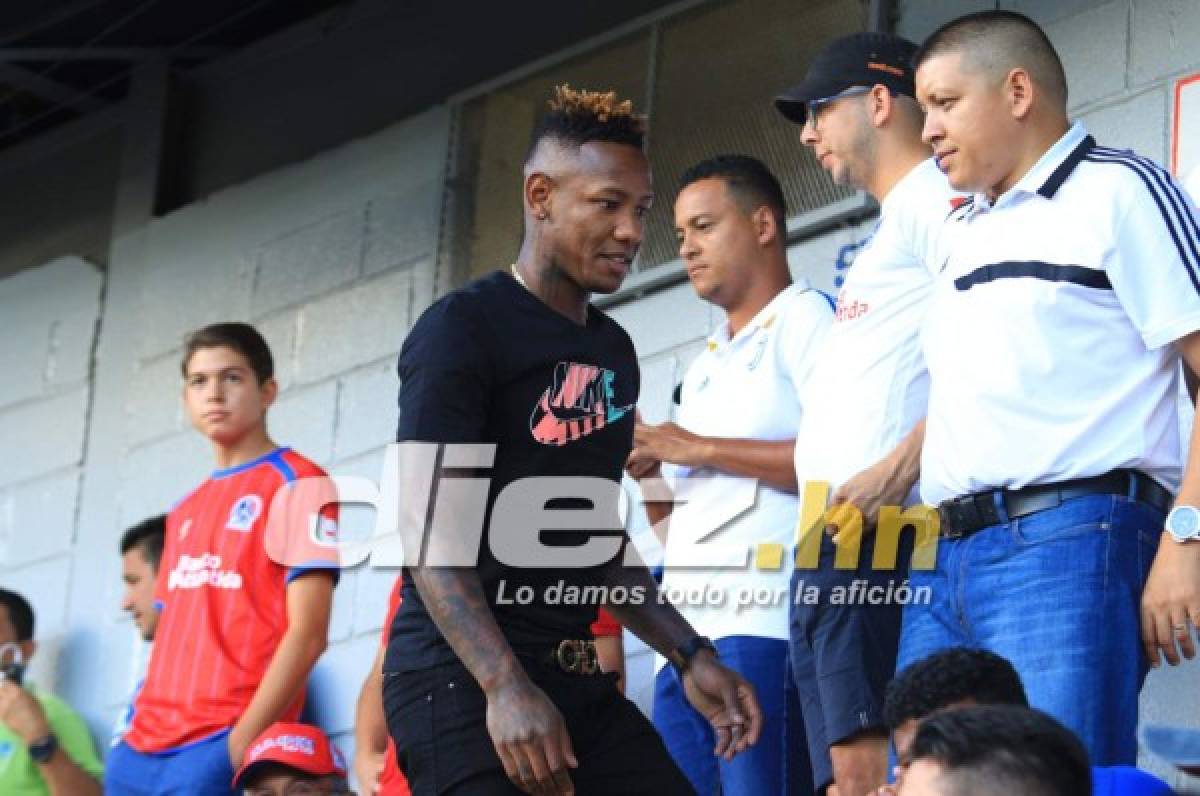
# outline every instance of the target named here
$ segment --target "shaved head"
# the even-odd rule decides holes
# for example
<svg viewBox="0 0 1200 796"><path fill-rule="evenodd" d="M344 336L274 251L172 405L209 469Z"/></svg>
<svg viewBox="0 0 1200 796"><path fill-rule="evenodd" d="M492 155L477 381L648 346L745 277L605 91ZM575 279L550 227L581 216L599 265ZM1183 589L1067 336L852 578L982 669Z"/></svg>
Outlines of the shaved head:
<svg viewBox="0 0 1200 796"><path fill-rule="evenodd" d="M523 173L526 178L535 173L541 173L557 178L576 170L576 161L580 154L581 146L568 143L552 137L545 137L534 142L527 154L523 169Z"/></svg>
<svg viewBox="0 0 1200 796"><path fill-rule="evenodd" d="M916 99L907 95L897 94L892 98L893 110L893 122L904 136L919 138L924 120L924 115Z"/></svg>
<svg viewBox="0 0 1200 796"><path fill-rule="evenodd" d="M1037 24L1023 14L1007 11L985 11L964 16L947 23L934 32L922 45L914 57L914 65L918 68L926 61L936 56L951 54L961 55L963 68L985 73L999 82L1013 70L1019 68L1026 71L1035 85L1045 94L1047 100L1065 111L1067 99L1067 84L1063 65L1050 40Z"/></svg>

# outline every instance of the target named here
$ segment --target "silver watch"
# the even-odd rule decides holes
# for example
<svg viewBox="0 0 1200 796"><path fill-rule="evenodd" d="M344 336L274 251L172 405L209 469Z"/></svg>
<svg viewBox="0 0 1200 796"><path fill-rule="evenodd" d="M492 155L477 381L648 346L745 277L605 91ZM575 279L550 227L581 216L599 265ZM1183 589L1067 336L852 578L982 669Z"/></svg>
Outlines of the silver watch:
<svg viewBox="0 0 1200 796"><path fill-rule="evenodd" d="M1181 543L1200 539L1200 508L1188 505L1177 505L1166 517L1165 528L1176 541Z"/></svg>

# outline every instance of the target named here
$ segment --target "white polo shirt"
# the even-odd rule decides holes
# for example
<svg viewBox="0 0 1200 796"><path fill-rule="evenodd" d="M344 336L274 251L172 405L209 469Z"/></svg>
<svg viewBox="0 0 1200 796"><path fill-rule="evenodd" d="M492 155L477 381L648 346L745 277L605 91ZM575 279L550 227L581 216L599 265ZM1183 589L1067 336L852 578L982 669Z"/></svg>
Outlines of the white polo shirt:
<svg viewBox="0 0 1200 796"><path fill-rule="evenodd" d="M754 555L759 543L779 543L792 550L797 508L796 496L760 483L756 489L754 480L706 468L664 467L664 475L675 482L677 504L672 511L664 560L664 587L669 595L706 594L704 600L676 599L672 602L701 634L714 638L743 634L787 640L788 603L786 598L793 557L785 554L783 568L774 571L755 569ZM781 292L730 340L728 322L720 326L688 370L682 385L677 420L680 426L703 436L758 440L789 440L794 438L802 413L799 393L833 315L827 297L801 280ZM760 589L785 595L781 601L766 600L736 610L737 595ZM734 518L730 514L749 508Z"/></svg>
<svg viewBox="0 0 1200 796"><path fill-rule="evenodd" d="M955 194L932 158L911 169L882 200L879 225L864 248L858 254L839 293L834 322L822 350L818 354L804 396L805 413L797 437L795 464L799 483L825 480L833 489L887 455L926 413L929 382L920 347L920 330L933 285L933 274L939 264L939 243Z"/></svg>
<svg viewBox="0 0 1200 796"><path fill-rule="evenodd" d="M1098 147L1077 122L1012 189L992 202L978 194L947 222L957 228L945 270L936 287L922 338L932 382L922 466L922 498L931 504L968 493L1100 475L1116 468L1138 468L1174 491L1182 473L1176 399L1180 357L1170 343L1200 328L1200 224L1184 193L1163 168L1130 152Z"/></svg>

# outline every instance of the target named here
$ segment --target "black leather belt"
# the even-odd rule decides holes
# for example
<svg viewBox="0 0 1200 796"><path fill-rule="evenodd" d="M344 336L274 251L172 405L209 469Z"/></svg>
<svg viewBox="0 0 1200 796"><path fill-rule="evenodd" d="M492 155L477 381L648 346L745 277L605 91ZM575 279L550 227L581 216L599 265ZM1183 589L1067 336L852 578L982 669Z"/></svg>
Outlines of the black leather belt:
<svg viewBox="0 0 1200 796"><path fill-rule="evenodd" d="M566 639L557 643L547 652L540 657L540 662L551 667L556 667L567 674L594 675L600 671L596 646L594 640Z"/></svg>
<svg viewBox="0 0 1200 796"><path fill-rule="evenodd" d="M1066 501L1074 498L1099 494L1126 495L1165 512L1170 506L1173 499L1171 493L1151 478L1135 470L1115 470L1105 475L1042 485L1036 485L1014 490L1004 489L971 494L945 501L937 506L940 522L940 536L949 539L963 538L987 527L1001 523L1006 520L997 509L996 494L1000 494L1009 520L1056 508Z"/></svg>

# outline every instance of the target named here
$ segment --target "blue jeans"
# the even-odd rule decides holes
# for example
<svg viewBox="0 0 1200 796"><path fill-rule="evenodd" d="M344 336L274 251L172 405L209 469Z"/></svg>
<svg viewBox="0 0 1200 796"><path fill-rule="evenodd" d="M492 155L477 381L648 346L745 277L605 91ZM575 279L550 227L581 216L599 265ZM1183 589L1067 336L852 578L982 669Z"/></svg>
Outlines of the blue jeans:
<svg viewBox="0 0 1200 796"><path fill-rule="evenodd" d="M231 786L234 772L230 762L228 750L228 730L216 735L190 744L178 750L156 754L147 754L136 751L123 740L111 749L105 764L104 793L108 796L192 796L199 793L208 796L238 796Z"/></svg>
<svg viewBox="0 0 1200 796"><path fill-rule="evenodd" d="M776 793L785 796L809 796L812 792L812 781L798 703L785 710L788 646L786 641L754 636L732 636L715 640L721 662L739 673L752 684L763 712L763 727L758 743L728 762L714 756L715 737L710 724L687 702L678 676L672 666L664 666L656 677L653 713L653 722L672 757L700 796L769 796ZM801 741L789 746L784 743L786 719L793 724L791 735ZM795 701L794 690L789 698Z"/></svg>
<svg viewBox="0 0 1200 796"><path fill-rule="evenodd" d="M1010 660L1022 677L1030 703L1056 717L1080 737L1096 766L1136 763L1138 695L1148 669L1140 642L1140 598L1164 522L1163 512L1123 496L1095 495L1072 499L1055 508L992 526L960 540L940 539L935 570L912 570L910 582L915 594L929 586L929 602L914 599L904 610L898 665L899 670L945 647L964 646L988 649Z"/></svg>

